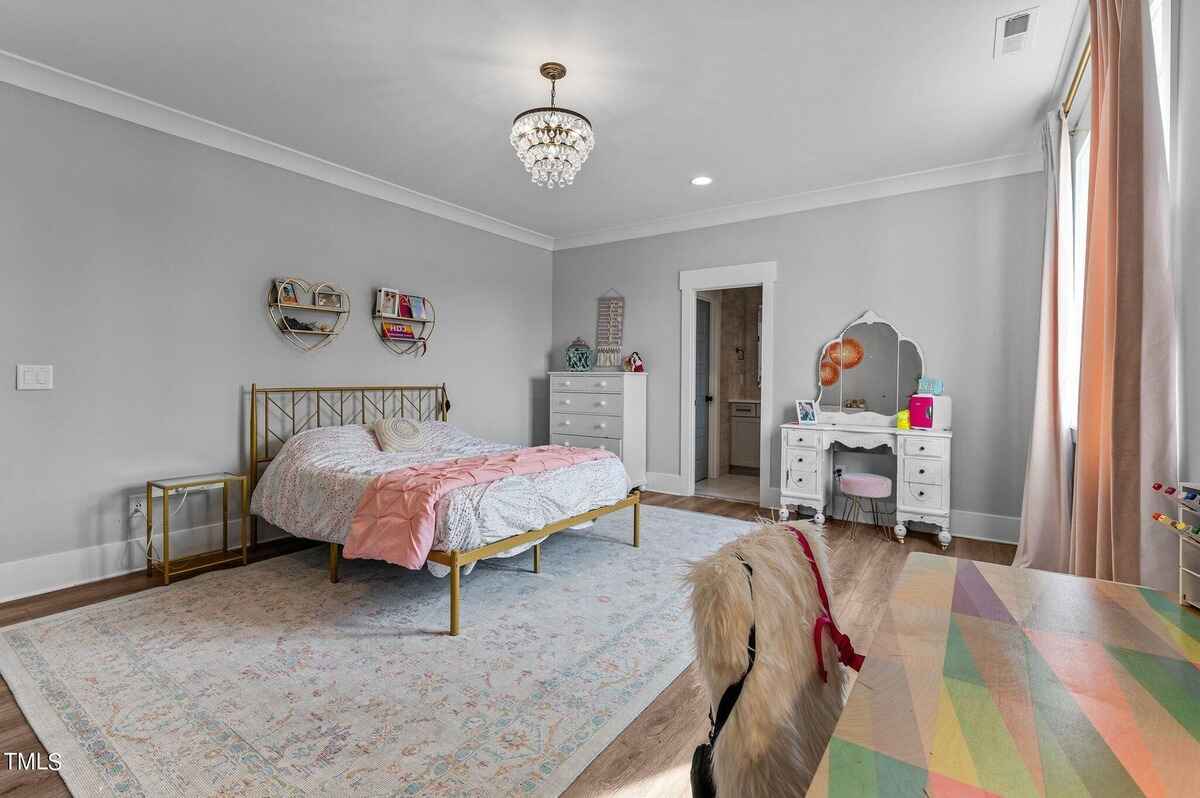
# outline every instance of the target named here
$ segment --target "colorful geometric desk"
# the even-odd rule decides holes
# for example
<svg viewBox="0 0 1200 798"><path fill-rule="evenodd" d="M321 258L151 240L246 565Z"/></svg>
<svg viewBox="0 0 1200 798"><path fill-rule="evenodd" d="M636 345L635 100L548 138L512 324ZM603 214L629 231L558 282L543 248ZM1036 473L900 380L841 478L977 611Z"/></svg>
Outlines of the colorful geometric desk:
<svg viewBox="0 0 1200 798"><path fill-rule="evenodd" d="M1200 612L1179 606L1170 596L1145 588L925 554L912 554L907 561L867 653L866 661L809 790L808 796L1160 796L1200 795Z"/></svg>

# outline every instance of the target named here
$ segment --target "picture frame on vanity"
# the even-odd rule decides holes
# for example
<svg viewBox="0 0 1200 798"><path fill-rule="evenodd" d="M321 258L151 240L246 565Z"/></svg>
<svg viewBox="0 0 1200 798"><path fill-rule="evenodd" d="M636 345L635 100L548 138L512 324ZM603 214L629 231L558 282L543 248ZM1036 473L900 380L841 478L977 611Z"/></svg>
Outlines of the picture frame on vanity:
<svg viewBox="0 0 1200 798"><path fill-rule="evenodd" d="M798 423L803 424L817 424L817 409L815 400L795 400L795 403Z"/></svg>

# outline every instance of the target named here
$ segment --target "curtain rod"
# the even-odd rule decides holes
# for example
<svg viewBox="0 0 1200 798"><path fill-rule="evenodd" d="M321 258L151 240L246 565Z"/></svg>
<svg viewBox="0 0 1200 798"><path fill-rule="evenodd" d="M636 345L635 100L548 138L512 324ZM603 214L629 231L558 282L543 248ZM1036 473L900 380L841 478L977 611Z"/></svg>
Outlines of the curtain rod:
<svg viewBox="0 0 1200 798"><path fill-rule="evenodd" d="M1075 70L1073 78L1062 106L1064 116L1069 116L1076 96L1092 54L1092 38L1089 34Z"/></svg>

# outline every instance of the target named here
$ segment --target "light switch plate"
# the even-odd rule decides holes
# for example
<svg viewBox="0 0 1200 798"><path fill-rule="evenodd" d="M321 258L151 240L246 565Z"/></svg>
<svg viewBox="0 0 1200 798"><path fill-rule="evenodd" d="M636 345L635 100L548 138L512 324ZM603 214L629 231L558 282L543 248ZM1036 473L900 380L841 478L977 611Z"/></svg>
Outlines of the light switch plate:
<svg viewBox="0 0 1200 798"><path fill-rule="evenodd" d="M53 390L53 365L17 364L16 390Z"/></svg>

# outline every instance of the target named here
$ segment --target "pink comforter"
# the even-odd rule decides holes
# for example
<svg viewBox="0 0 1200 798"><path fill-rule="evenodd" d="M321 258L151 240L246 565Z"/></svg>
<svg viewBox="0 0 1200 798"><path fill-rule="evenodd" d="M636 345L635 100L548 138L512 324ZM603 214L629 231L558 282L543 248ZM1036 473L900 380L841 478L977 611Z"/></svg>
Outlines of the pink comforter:
<svg viewBox="0 0 1200 798"><path fill-rule="evenodd" d="M434 540L437 501L450 491L465 486L492 482L506 477L554 470L616 455L603 450L547 445L506 452L417 465L389 472L375 479L367 488L355 512L344 550L345 557L380 559L412 569L419 569L424 565Z"/></svg>

